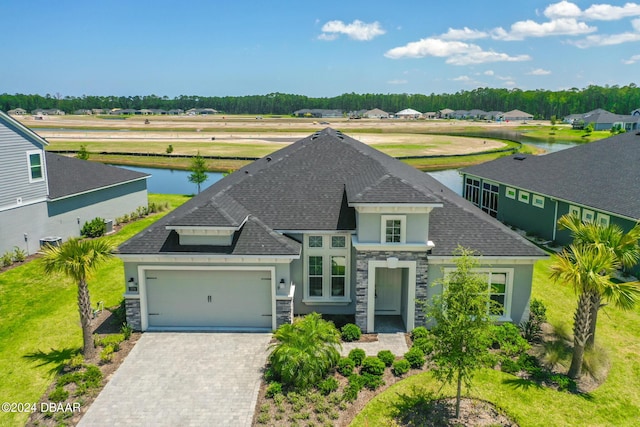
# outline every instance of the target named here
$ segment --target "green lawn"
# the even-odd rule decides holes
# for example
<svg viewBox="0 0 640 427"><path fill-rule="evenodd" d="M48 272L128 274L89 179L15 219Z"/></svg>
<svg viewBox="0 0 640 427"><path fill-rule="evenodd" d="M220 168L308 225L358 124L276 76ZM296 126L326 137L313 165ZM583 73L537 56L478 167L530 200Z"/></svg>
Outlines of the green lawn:
<svg viewBox="0 0 640 427"><path fill-rule="evenodd" d="M0 374L0 402L37 402L52 380L55 373L68 357L82 348L82 338L76 296L76 285L61 275L44 276L40 260L36 259L23 265L0 274ZM103 300L106 307L117 305L121 301L124 290L122 262L115 257L103 265L89 285L93 304ZM127 225L118 233L109 237L119 244L160 218L161 213ZM29 414L0 413L0 426L11 425L24 425ZM169 202L173 208L189 199L185 195L150 195L151 202Z"/></svg>
<svg viewBox="0 0 640 427"><path fill-rule="evenodd" d="M588 395L574 395L532 385L513 376L492 370L482 370L474 381L473 396L490 401L502 408L522 426L578 425L583 426L637 426L640 419L640 306L633 311L625 312L612 308L605 308L598 319L597 343L608 355L612 364L607 381ZM393 425L393 414L397 407L412 396L423 391L438 391L439 385L428 372L399 382L374 398L354 420L351 426ZM549 322L553 325L571 331L572 316L577 303L572 288L554 284L548 278L549 260L537 262L534 274L533 297L540 299L546 304ZM453 396L455 391L451 388L445 388L443 393Z"/></svg>

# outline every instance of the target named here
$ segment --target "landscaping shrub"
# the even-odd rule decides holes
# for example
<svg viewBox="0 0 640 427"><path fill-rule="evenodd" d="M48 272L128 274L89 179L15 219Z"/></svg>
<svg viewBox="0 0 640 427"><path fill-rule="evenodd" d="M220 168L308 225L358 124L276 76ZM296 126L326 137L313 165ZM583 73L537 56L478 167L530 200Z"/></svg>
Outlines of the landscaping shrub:
<svg viewBox="0 0 640 427"><path fill-rule="evenodd" d="M318 389L322 395L328 395L332 392L336 391L340 385L335 377L329 377L323 381L318 384Z"/></svg>
<svg viewBox="0 0 640 427"><path fill-rule="evenodd" d="M521 336L518 327L517 327L511 323L505 323L501 325L495 325L491 327L490 338L492 348L499 349L507 355L510 356L516 356L521 354L530 348L530 346L526 340Z"/></svg>
<svg viewBox="0 0 640 427"><path fill-rule="evenodd" d="M26 251L16 246L17 247L14 247L13 257L13 261L16 262L24 262L26 259L27 254Z"/></svg>
<svg viewBox="0 0 640 427"><path fill-rule="evenodd" d="M85 237L94 238L102 236L106 233L106 225L104 219L99 217L97 217L92 220L85 223L81 230L81 235Z"/></svg>
<svg viewBox="0 0 640 427"><path fill-rule="evenodd" d="M385 363L378 358L379 357L369 356L364 359L362 364L361 371L361 375L367 373L373 375L382 376L384 372L385 368Z"/></svg>
<svg viewBox="0 0 640 427"><path fill-rule="evenodd" d="M281 325L273 335L277 342L271 346L272 350L269 356L269 361L276 378L284 384L304 389L319 383L337 363L340 358L337 348L340 344L340 334L333 323L322 319L319 313L312 313L300 318L296 318L293 323Z"/></svg>
<svg viewBox="0 0 640 427"><path fill-rule="evenodd" d="M408 361L404 359L399 359L401 360L394 361L392 365L392 371L395 376L401 376L407 373L410 369L410 365Z"/></svg>
<svg viewBox="0 0 640 427"><path fill-rule="evenodd" d="M378 352L377 356L387 367L391 366L395 359L395 357L393 353L389 350L381 350L383 351Z"/></svg>
<svg viewBox="0 0 640 427"><path fill-rule="evenodd" d="M337 371L342 375L346 377L349 377L353 372L355 367L355 363L352 359L348 358L342 358L338 361L337 366Z"/></svg>
<svg viewBox="0 0 640 427"><path fill-rule="evenodd" d="M363 388L365 382L365 378L357 374L352 374L349 378L349 383L345 388L343 394L343 399L348 402L352 402L356 400L358 396L359 391Z"/></svg>
<svg viewBox="0 0 640 427"><path fill-rule="evenodd" d="M411 339L414 341L419 338L427 338L430 334L426 327L421 326L414 328L411 334Z"/></svg>
<svg viewBox="0 0 640 427"><path fill-rule="evenodd" d="M381 375L376 375L369 373L363 373L361 376L363 380L362 380L364 387L370 390L374 390L386 384L383 379Z"/></svg>
<svg viewBox="0 0 640 427"><path fill-rule="evenodd" d="M355 348L350 351L348 356L349 358L350 359L354 361L355 366L361 366L362 362L365 358L366 354L364 350L359 348Z"/></svg>
<svg viewBox="0 0 640 427"><path fill-rule="evenodd" d="M352 323L348 323L342 327L341 332L341 336L343 341L348 342L356 341L360 339L362 333L360 328L356 325Z"/></svg>
<svg viewBox="0 0 640 427"><path fill-rule="evenodd" d="M552 374L550 377L550 381L557 385L559 391L568 391L575 392L577 389L577 385L575 381L566 375L560 374Z"/></svg>
<svg viewBox="0 0 640 427"><path fill-rule="evenodd" d="M94 345L97 346L106 347L110 346L114 349L112 350L118 352L120 348L120 343L125 339L123 334L116 334L106 335L105 337L101 338L94 333Z"/></svg>
<svg viewBox="0 0 640 427"><path fill-rule="evenodd" d="M120 330L124 340L129 340L133 331L133 329L130 325L125 322L126 323L123 323Z"/></svg>
<svg viewBox="0 0 640 427"><path fill-rule="evenodd" d="M101 362L106 363L110 363L113 357L114 349L113 345L106 345L102 350L100 354L100 358Z"/></svg>
<svg viewBox="0 0 640 427"><path fill-rule="evenodd" d="M432 353L434 348L434 342L433 337L429 336L430 337L421 337L414 340L412 348L416 347L423 351L424 355L428 355Z"/></svg>
<svg viewBox="0 0 640 427"><path fill-rule="evenodd" d="M278 382L271 382L267 388L266 391L266 397L271 398L278 394L282 394L282 384Z"/></svg>
<svg viewBox="0 0 640 427"><path fill-rule="evenodd" d="M49 394L48 399L52 402L62 402L66 400L69 396L69 392L66 390L61 386L58 386Z"/></svg>
<svg viewBox="0 0 640 427"><path fill-rule="evenodd" d="M84 358L82 354L76 354L76 355L72 357L69 361L68 366L71 369L79 369L84 363Z"/></svg>
<svg viewBox="0 0 640 427"><path fill-rule="evenodd" d="M4 267L8 267L12 265L13 263L13 254L10 252L5 252L2 256L1 260L2 262L2 266Z"/></svg>
<svg viewBox="0 0 640 427"><path fill-rule="evenodd" d="M404 356L407 361L411 367L417 369L422 367L425 363L425 359L424 352L420 348L416 347L412 347Z"/></svg>
<svg viewBox="0 0 640 427"><path fill-rule="evenodd" d="M518 367L518 363L507 357L505 357L501 362L501 371L507 373L511 374L515 374L521 370L519 366Z"/></svg>
<svg viewBox="0 0 640 427"><path fill-rule="evenodd" d="M524 338L530 342L536 342L540 340L542 332L542 325L546 320L546 307L540 300L534 299L530 303L530 313L529 318L527 321L520 324L520 329Z"/></svg>

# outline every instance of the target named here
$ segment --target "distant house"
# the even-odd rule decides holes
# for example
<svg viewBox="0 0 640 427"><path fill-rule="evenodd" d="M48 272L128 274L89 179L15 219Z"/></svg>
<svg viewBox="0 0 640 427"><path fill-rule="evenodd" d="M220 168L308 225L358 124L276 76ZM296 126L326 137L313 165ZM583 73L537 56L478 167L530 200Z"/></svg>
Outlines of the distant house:
<svg viewBox="0 0 640 427"><path fill-rule="evenodd" d="M466 110L456 110L452 112L450 116L455 119L457 119L459 120L467 118L468 114L468 111Z"/></svg>
<svg viewBox="0 0 640 427"><path fill-rule="evenodd" d="M496 120L501 116L503 115L503 112L501 111L490 111L485 114L484 118L488 120Z"/></svg>
<svg viewBox="0 0 640 427"><path fill-rule="evenodd" d="M501 120L508 121L531 120L533 119L533 115L527 113L520 110L515 109L508 112L504 113L499 117Z"/></svg>
<svg viewBox="0 0 640 427"><path fill-rule="evenodd" d="M103 109L97 108L91 110L93 115L105 114L107 111Z"/></svg>
<svg viewBox="0 0 640 427"><path fill-rule="evenodd" d="M170 109L172 110L168 110L167 114L172 115L179 115L184 114L184 110L180 109Z"/></svg>
<svg viewBox="0 0 640 427"><path fill-rule="evenodd" d="M638 122L640 119L640 115L618 115L602 109L597 109L584 114L578 119L574 119L574 122L578 121L584 123L584 126L593 125L593 130L609 130L613 128L619 128L628 131L634 130L638 128Z"/></svg>
<svg viewBox="0 0 640 427"><path fill-rule="evenodd" d="M56 243L79 235L84 223L98 217L108 220L133 212L139 207L147 205L147 191L146 180L148 175L124 169L49 153L44 150L47 142L25 126L4 113L0 111L0 137L4 154L0 158L0 253L11 251L16 247L33 254L39 250L42 243Z"/></svg>
<svg viewBox="0 0 640 427"><path fill-rule="evenodd" d="M637 110L633 110L631 113L632 116L640 116L640 109L635 109Z"/></svg>
<svg viewBox="0 0 640 427"><path fill-rule="evenodd" d="M76 115L91 115L93 114L92 110L88 109L77 109L79 110L75 110L74 113Z"/></svg>
<svg viewBox="0 0 640 427"><path fill-rule="evenodd" d="M605 225L616 224L628 231L640 218L640 191L638 165L640 154L640 136L634 132L627 132L609 138L540 156L518 154L462 169L464 197L483 211L508 225L512 225L549 241L554 241L563 245L572 242L568 230L558 230L557 219L570 212L585 220Z"/></svg>
<svg viewBox="0 0 640 427"><path fill-rule="evenodd" d="M37 115L65 115L65 112L59 109L37 109L32 111L32 114Z"/></svg>
<svg viewBox="0 0 640 427"><path fill-rule="evenodd" d="M468 119L484 119L487 113L486 111L479 109L473 109L468 111L467 116Z"/></svg>
<svg viewBox="0 0 640 427"><path fill-rule="evenodd" d="M438 118L445 119L453 118L452 117L453 112L454 114L454 110L446 108L441 110L440 110L437 112L438 116Z"/></svg>
<svg viewBox="0 0 640 427"><path fill-rule="evenodd" d="M421 117L422 113L414 109L408 108L395 113L395 117L399 118L410 119L416 119Z"/></svg>
<svg viewBox="0 0 640 427"><path fill-rule="evenodd" d="M423 117L427 119L435 119L437 117L437 113L435 112L425 112L424 114L423 112Z"/></svg>
<svg viewBox="0 0 640 427"><path fill-rule="evenodd" d="M24 109L20 108L16 108L8 111L8 114L13 115L26 115L27 113L28 112Z"/></svg>
<svg viewBox="0 0 640 427"><path fill-rule="evenodd" d="M496 306L497 321L519 324L528 318L533 265L546 254L501 223L485 215L431 176L329 127L289 145L230 174L120 246L117 254L123 261L127 322L137 330L271 330L309 312L348 316L366 332L381 331L385 322L394 322L405 332L430 321L418 299L427 299L441 291L435 283L455 267L456 249L459 245L479 251L480 272Z"/></svg>
<svg viewBox="0 0 640 427"><path fill-rule="evenodd" d="M369 110L364 113L364 117L369 118L381 119L384 118L389 118L389 113L377 108L371 110Z"/></svg>
<svg viewBox="0 0 640 427"><path fill-rule="evenodd" d="M352 119L359 119L365 117L367 110L361 109L363 110L351 111L348 113L348 117Z"/></svg>

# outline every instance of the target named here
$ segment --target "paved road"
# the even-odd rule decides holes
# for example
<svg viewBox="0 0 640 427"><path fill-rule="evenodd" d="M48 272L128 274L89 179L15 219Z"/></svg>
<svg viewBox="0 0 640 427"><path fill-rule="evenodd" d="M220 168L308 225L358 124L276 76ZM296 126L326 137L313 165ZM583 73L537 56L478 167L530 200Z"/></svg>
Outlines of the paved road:
<svg viewBox="0 0 640 427"><path fill-rule="evenodd" d="M79 423L80 427L119 426L250 426L260 385L261 369L265 364L271 333L150 333L146 332L140 339Z"/></svg>

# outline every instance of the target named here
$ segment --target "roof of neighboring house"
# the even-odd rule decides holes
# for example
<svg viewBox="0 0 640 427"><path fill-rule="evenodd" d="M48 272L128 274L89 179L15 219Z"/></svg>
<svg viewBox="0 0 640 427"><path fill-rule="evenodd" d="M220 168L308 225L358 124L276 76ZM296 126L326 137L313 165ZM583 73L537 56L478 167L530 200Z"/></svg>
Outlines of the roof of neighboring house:
<svg viewBox="0 0 640 427"><path fill-rule="evenodd" d="M401 115L421 115L422 113L414 109L408 108L395 113L396 116Z"/></svg>
<svg viewBox="0 0 640 427"><path fill-rule="evenodd" d="M628 132L616 136L542 156L524 155L509 156L463 169L462 172L552 197L591 207L599 210L633 218L640 219L640 174L637 169L640 162L640 135L634 132ZM525 158L520 161L515 158Z"/></svg>
<svg viewBox="0 0 640 427"><path fill-rule="evenodd" d="M147 174L94 162L87 161L45 152L46 162L46 170L49 186L49 199L57 199L137 180L144 179L150 176Z"/></svg>
<svg viewBox="0 0 640 427"><path fill-rule="evenodd" d="M635 122L639 120L638 116L628 115L621 115L615 114L604 110L600 110L584 114L582 117L586 123L607 124L612 124L618 122Z"/></svg>
<svg viewBox="0 0 640 427"><path fill-rule="evenodd" d="M272 230L284 233L281 243L293 250L300 250L286 234L313 231L351 231L356 229L355 204L404 204L436 206L430 214L430 240L435 242L434 255L451 255L458 244L474 248L487 256L541 256L539 249L450 190L432 177L408 165L333 129L326 128L248 165L219 181L121 246L120 254L154 254L180 251L175 244L175 227L185 226L200 227L239 227L239 242L243 237L247 226L246 217L260 225L273 237ZM263 254L273 254L273 249L266 244ZM181 248L187 251L202 251L196 248Z"/></svg>
<svg viewBox="0 0 640 427"><path fill-rule="evenodd" d="M370 116L375 115L386 115L390 114L378 108L374 108L365 112L365 114Z"/></svg>
<svg viewBox="0 0 640 427"><path fill-rule="evenodd" d="M503 113L502 115L504 118L508 118L512 117L517 118L529 117L531 118L534 116L530 114L517 109L515 109L508 112Z"/></svg>

